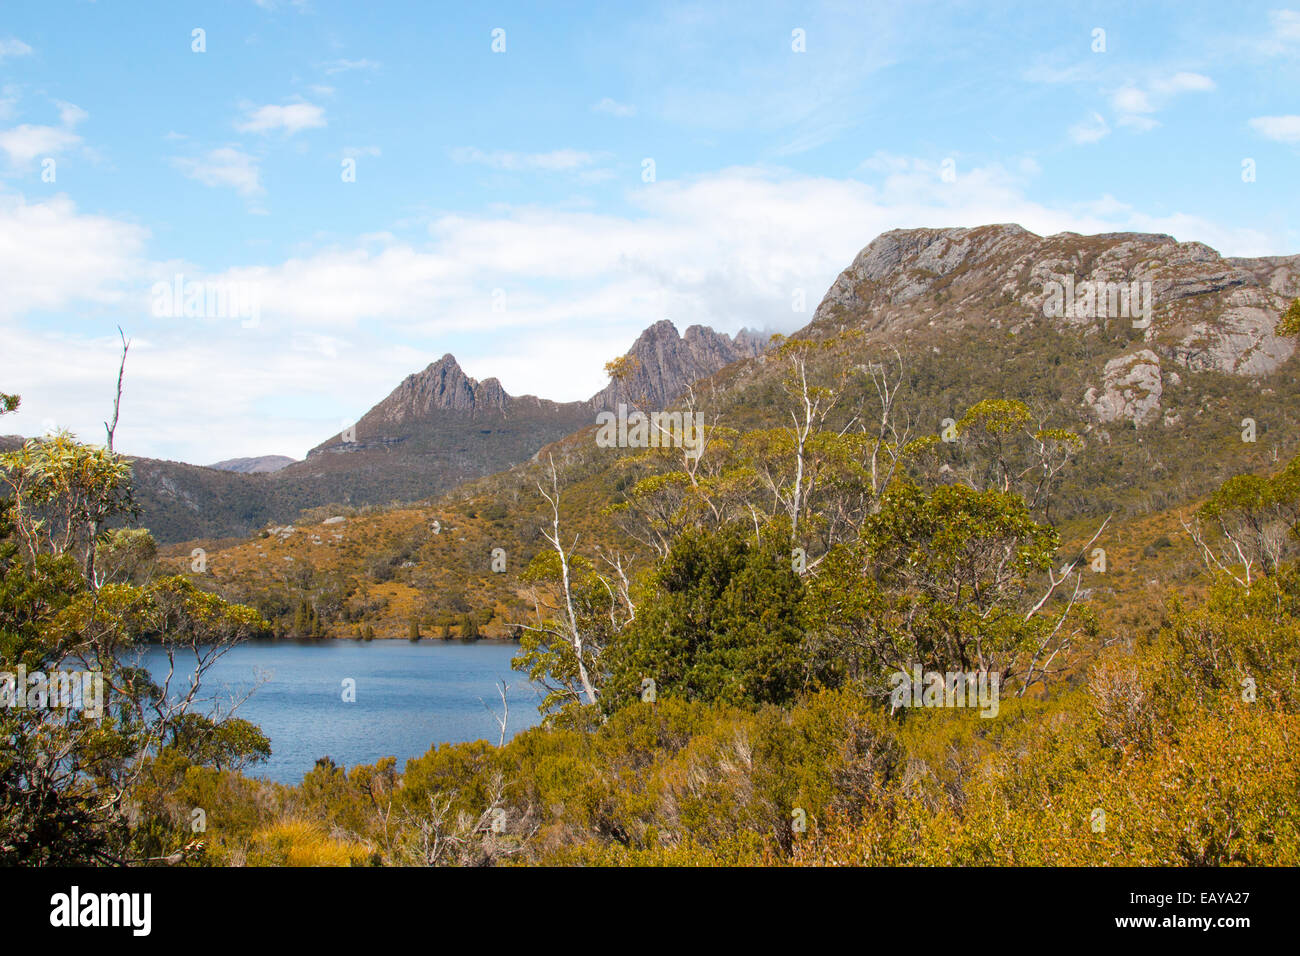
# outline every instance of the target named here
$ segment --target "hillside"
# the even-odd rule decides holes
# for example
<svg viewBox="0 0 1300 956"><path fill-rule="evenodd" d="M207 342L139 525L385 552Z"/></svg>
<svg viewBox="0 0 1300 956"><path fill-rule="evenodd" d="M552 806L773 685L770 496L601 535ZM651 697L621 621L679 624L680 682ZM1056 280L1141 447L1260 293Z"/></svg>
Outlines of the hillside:
<svg viewBox="0 0 1300 956"><path fill-rule="evenodd" d="M272 455L247 458L234 458L206 466L213 469L243 473L264 473L278 471L296 460L287 456Z"/></svg>
<svg viewBox="0 0 1300 956"><path fill-rule="evenodd" d="M874 363L901 364L902 382L894 414L910 438L934 435L980 400L1011 397L1025 402L1043 423L1081 434L1084 448L1063 477L1051 519L1068 543L1083 544L1105 516L1112 518L1101 544L1115 552L1110 573L1089 591L1119 619L1126 603L1154 601L1167 583L1191 575L1194 563L1177 516L1233 473L1271 470L1295 453L1300 394L1293 344L1272 334L1277 316L1300 291L1300 257L1225 261L1207 247L1158 235L1036 236L1014 225L885 233L867 246L833 284L800 337L834 344L814 370L820 381L839 383L841 416L829 424L856 428L849 410L869 407L874 386L865 372ZM361 606L371 606L378 636L407 636L410 619L454 633L459 616L473 610L491 635L504 635L529 612L527 589L518 574L544 545L540 532L549 517L537 486L552 457L559 469L566 534L579 536L581 553L594 555L598 546L635 555L635 567L645 567L654 552L629 535L619 513L643 478L678 467L670 454L597 447L590 425L545 446L535 460L465 484L414 509L352 512L345 522L269 530L263 538L215 551L207 582L280 618L299 600L321 601L331 632L345 637ZM695 408L740 432L788 425L791 401L781 386L789 367L767 355L741 357L695 384ZM1089 282L1151 283L1150 321L1096 314L1082 307L1045 314L1046 285L1069 278L1078 290ZM398 409L438 393L408 379ZM492 573L488 557L499 546L509 555L506 573ZM451 393L479 397L480 386L463 383ZM1246 418L1253 419L1254 441L1242 440ZM960 467L960 450L954 446L948 464Z"/></svg>
<svg viewBox="0 0 1300 956"><path fill-rule="evenodd" d="M623 358L635 372L626 383L606 389L586 401L559 403L529 395L511 397L494 377L480 382L468 376L449 353L404 381L345 433L337 433L312 449L306 459L271 468L267 459L235 459L256 464L219 468L140 458L134 459L139 520L162 542L247 535L269 521L292 522L301 510L328 505L358 506L427 499L470 479L498 472L533 456L539 448L594 422L596 413L633 397L658 408L672 401L692 382L740 358L761 353L765 340L744 330L733 338L696 325L680 335L666 319L643 331Z"/></svg>

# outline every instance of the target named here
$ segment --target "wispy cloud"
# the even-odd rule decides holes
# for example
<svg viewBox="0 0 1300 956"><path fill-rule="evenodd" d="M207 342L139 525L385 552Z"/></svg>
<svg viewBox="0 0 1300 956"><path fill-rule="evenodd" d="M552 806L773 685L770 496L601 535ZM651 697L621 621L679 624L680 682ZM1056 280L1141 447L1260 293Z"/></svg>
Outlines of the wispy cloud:
<svg viewBox="0 0 1300 956"><path fill-rule="evenodd" d="M323 66L324 72L329 75L356 70L377 70L382 66L380 62L364 58L355 60L341 58L327 63Z"/></svg>
<svg viewBox="0 0 1300 956"><path fill-rule="evenodd" d="M1159 123L1149 115L1155 112L1155 107L1146 91L1134 86L1126 86L1112 94L1111 103L1117 117L1117 122L1121 125L1136 128L1144 131L1154 128Z"/></svg>
<svg viewBox="0 0 1300 956"><path fill-rule="evenodd" d="M1271 56L1291 54L1300 54L1300 11L1283 9L1272 11L1269 16L1270 26L1268 34L1258 45L1261 52Z"/></svg>
<svg viewBox="0 0 1300 956"><path fill-rule="evenodd" d="M89 116L88 112L74 104L62 101L59 101L55 104L59 107L60 120L64 127L71 128L87 119Z"/></svg>
<svg viewBox="0 0 1300 956"><path fill-rule="evenodd" d="M1126 85L1112 94L1111 104L1116 114L1116 123L1144 132L1160 125L1153 115L1172 98L1183 93L1213 91L1216 87L1213 79L1202 74L1183 71L1152 80L1144 87L1133 84Z"/></svg>
<svg viewBox="0 0 1300 956"><path fill-rule="evenodd" d="M7 154L11 167L24 167L39 157L47 157L66 152L81 144L81 137L73 131L73 127L88 118L89 114L76 105L62 101L55 103L59 109L61 126L25 124L0 132L0 149Z"/></svg>
<svg viewBox="0 0 1300 956"><path fill-rule="evenodd" d="M23 56L30 55L33 51L29 45L15 38L0 38L0 60L13 56Z"/></svg>
<svg viewBox="0 0 1300 956"><path fill-rule="evenodd" d="M632 105L621 103L609 97L605 97L592 106L592 111L611 115L620 118L627 118L636 115L636 107Z"/></svg>
<svg viewBox="0 0 1300 956"><path fill-rule="evenodd" d="M1275 141L1290 144L1300 143L1300 115L1258 116L1249 120L1250 127L1265 137Z"/></svg>
<svg viewBox="0 0 1300 956"><path fill-rule="evenodd" d="M209 152L201 158L177 158L173 162L185 175L211 187L230 187L247 198L264 192L260 180L260 170L256 158L231 147L223 147Z"/></svg>
<svg viewBox="0 0 1300 956"><path fill-rule="evenodd" d="M307 129L325 127L326 123L324 111L321 107L305 102L282 105L270 104L258 107L249 108L244 119L236 123L236 129L242 132L268 133L281 130L290 136Z"/></svg>
<svg viewBox="0 0 1300 956"><path fill-rule="evenodd" d="M1088 119L1070 127L1069 132L1070 137L1075 143L1086 144L1098 142L1110 133L1110 127L1100 113L1093 111Z"/></svg>
<svg viewBox="0 0 1300 956"><path fill-rule="evenodd" d="M78 145L81 141L80 137L70 131L50 126L41 126L25 124L0 132L0 147L8 156L11 165L18 167L26 166L38 157L48 156L64 152Z"/></svg>
<svg viewBox="0 0 1300 956"><path fill-rule="evenodd" d="M457 163L486 165L493 168L514 171L534 170L548 172L574 171L592 166L600 160L600 155L569 149L564 149L540 153L526 153L507 151L485 151L472 147L459 147L451 150L451 158Z"/></svg>
<svg viewBox="0 0 1300 956"><path fill-rule="evenodd" d="M1214 81L1208 76L1192 72L1177 72L1171 76L1157 79L1151 83L1153 91L1158 94L1168 96L1185 92L1206 92L1213 91L1216 87Z"/></svg>

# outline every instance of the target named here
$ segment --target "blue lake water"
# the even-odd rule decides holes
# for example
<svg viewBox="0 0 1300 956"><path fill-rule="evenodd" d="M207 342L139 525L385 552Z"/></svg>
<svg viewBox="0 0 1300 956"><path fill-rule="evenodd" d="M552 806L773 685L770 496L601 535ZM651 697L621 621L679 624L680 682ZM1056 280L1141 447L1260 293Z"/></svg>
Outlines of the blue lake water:
<svg viewBox="0 0 1300 956"><path fill-rule="evenodd" d="M397 756L399 770L409 758L425 754L434 744L484 739L497 743L501 729L488 708L500 715L502 708L496 681L508 682L509 717L506 738L538 722L538 695L525 676L511 670L510 660L519 650L514 643L380 640L365 643L352 640L296 641L249 641L228 651L206 674L200 693L206 703L197 709L206 713L214 701L228 710L232 701L254 690L235 713L259 726L271 741L272 755L269 761L247 767L246 774L294 784L324 755L344 766L373 763L384 756ZM158 681L166 674L166 658L158 647L151 647L140 658ZM182 670L185 661L179 657L171 691L187 690L189 671ZM344 679L355 680L355 702L344 702Z"/></svg>

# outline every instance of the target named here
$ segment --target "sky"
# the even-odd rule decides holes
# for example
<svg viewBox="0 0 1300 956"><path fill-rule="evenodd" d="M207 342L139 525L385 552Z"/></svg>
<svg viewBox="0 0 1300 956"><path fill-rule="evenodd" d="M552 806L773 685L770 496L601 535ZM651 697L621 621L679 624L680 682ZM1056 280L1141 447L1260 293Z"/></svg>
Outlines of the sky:
<svg viewBox="0 0 1300 956"><path fill-rule="evenodd" d="M803 326L836 276L873 237L889 229L1015 222L1037 233L1162 232L1239 257L1300 253L1300 10L1271 3L1029 3L631 4L97 0L0 0L0 391L22 395L23 409L0 422L0 433L32 435L63 427L98 443L111 410L123 333L131 340L116 447L127 453L199 463L264 454L301 455L379 401L404 378L451 352L471 377L498 377L508 392L565 401L586 398L605 385L604 367L654 321L788 332ZM221 308L221 294L242 296L243 311Z"/></svg>

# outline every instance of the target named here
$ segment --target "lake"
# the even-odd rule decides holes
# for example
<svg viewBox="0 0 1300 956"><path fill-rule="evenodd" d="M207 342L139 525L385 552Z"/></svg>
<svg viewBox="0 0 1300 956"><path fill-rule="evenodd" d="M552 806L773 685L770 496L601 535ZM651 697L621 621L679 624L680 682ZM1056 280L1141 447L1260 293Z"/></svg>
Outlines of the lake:
<svg viewBox="0 0 1300 956"><path fill-rule="evenodd" d="M525 676L511 670L510 660L519 651L515 643L382 640L360 642L353 640L291 641L248 641L227 652L208 672L199 694L228 708L231 701L255 689L236 714L258 725L271 740L272 758L247 768L246 774L294 785L324 755L345 766L373 763L385 756L397 756L400 771L408 758L424 755L434 744L484 739L497 743L501 728L487 708L500 715L502 708L496 681L509 683L507 738L539 721L537 694ZM166 675L166 658L156 645L143 652L141 660L157 680ZM355 702L344 702L344 680L355 680ZM173 679L173 692L188 688L188 673L183 680Z"/></svg>

